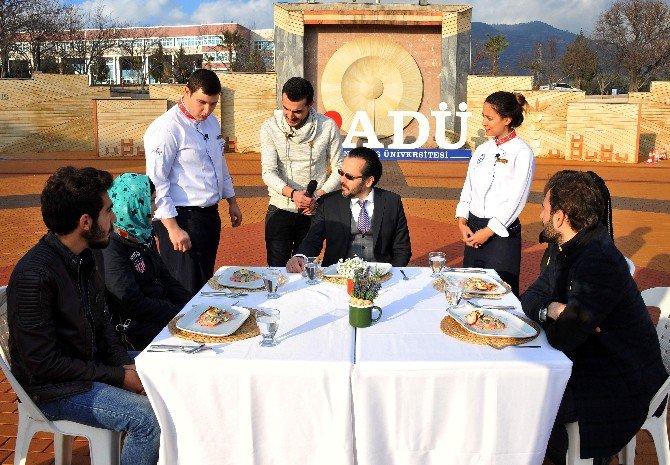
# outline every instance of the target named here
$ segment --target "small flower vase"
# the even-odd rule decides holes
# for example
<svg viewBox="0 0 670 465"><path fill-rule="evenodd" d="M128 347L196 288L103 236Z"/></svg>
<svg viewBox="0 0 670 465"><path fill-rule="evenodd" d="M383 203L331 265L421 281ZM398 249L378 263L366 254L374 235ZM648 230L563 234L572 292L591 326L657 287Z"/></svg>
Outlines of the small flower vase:
<svg viewBox="0 0 670 465"><path fill-rule="evenodd" d="M347 278L347 291L348 295L351 295L353 291L354 287L354 283L353 279L349 278Z"/></svg>

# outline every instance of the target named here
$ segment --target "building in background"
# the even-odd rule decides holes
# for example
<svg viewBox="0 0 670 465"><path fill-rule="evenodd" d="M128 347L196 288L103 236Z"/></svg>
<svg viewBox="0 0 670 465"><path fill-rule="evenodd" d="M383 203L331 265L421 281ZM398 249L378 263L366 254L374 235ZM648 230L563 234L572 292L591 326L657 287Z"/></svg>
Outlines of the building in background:
<svg viewBox="0 0 670 465"><path fill-rule="evenodd" d="M89 74L92 83L134 85L164 82L182 82L195 68L204 67L217 71L226 72L236 71L261 72L274 71L274 29L251 30L237 23L221 23L216 24L116 28L102 44L89 37L94 33L99 36L99 31L83 30L79 33L80 39L59 42L55 48L53 69L45 72L58 72L68 74ZM14 70L22 70L21 74L27 76L34 67L28 42L19 43L11 61ZM102 50L92 59L93 50ZM67 53L72 48L75 53Z"/></svg>

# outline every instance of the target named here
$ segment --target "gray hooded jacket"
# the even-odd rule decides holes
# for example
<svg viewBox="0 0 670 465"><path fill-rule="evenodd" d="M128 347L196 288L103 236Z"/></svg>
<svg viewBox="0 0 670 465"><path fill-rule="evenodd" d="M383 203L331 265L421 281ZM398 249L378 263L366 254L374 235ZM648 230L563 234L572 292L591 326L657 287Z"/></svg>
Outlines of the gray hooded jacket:
<svg viewBox="0 0 670 465"><path fill-rule="evenodd" d="M262 174L262 179L267 186L270 198L270 204L284 210L296 212L295 204L280 192L286 184L297 190L304 190L311 179L317 180L317 190L322 189L327 193L336 190L340 185L339 176L337 170L341 167L343 156L340 131L334 121L312 109L305 124L297 130L288 126L281 110L276 110L274 116L263 123L260 131ZM330 166L330 176L328 170Z"/></svg>

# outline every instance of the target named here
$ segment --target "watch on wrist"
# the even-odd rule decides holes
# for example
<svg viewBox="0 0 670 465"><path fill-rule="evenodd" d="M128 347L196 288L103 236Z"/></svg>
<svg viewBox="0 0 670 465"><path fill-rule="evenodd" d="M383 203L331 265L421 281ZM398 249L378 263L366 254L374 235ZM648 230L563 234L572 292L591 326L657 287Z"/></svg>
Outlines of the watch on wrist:
<svg viewBox="0 0 670 465"><path fill-rule="evenodd" d="M295 201L293 199L293 196L296 191L296 189L292 189L292 190L289 197L291 201Z"/></svg>
<svg viewBox="0 0 670 465"><path fill-rule="evenodd" d="M539 310L538 317L538 319L540 323L545 323L547 319L548 309L548 308L546 305Z"/></svg>

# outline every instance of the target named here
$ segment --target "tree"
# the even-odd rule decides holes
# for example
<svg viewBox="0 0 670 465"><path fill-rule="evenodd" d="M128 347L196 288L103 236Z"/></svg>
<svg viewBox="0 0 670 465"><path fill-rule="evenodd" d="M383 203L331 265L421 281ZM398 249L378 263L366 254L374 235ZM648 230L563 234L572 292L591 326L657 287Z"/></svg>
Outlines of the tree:
<svg viewBox="0 0 670 465"><path fill-rule="evenodd" d="M85 12L80 7L71 9L67 19L67 25L61 36L61 46L59 52L62 61L77 63L81 68L81 74L89 74L91 67L97 60L116 47L117 41L121 34L120 28L121 26L113 15L107 12L104 4L99 4L95 9Z"/></svg>
<svg viewBox="0 0 670 465"><path fill-rule="evenodd" d="M484 55L490 58L492 62L491 74L496 77L499 73L499 55L504 52L506 48L511 44L505 40L506 36L502 34L498 34L493 36L488 35L488 39L483 48Z"/></svg>
<svg viewBox="0 0 670 465"><path fill-rule="evenodd" d="M552 37L543 43L537 43L534 48L530 53L523 55L519 58L519 66L523 69L528 69L534 76L535 85L538 86L543 83L553 84L561 80L562 76L561 63L561 58L557 39Z"/></svg>
<svg viewBox="0 0 670 465"><path fill-rule="evenodd" d="M170 80L171 72L171 55L166 54L160 41L159 41L155 51L149 58L149 74L153 81L154 82L166 82Z"/></svg>
<svg viewBox="0 0 670 465"><path fill-rule="evenodd" d="M109 81L110 75L110 70L104 58L98 58L92 66L91 71L92 81L95 83L105 83Z"/></svg>
<svg viewBox="0 0 670 465"><path fill-rule="evenodd" d="M623 75L625 71L617 60L615 47L602 41L595 42L598 64L595 76L595 81L598 87L598 91L601 95L605 95L610 87L614 84L624 82Z"/></svg>
<svg viewBox="0 0 670 465"><path fill-rule="evenodd" d="M66 12L66 8L61 5L58 0L33 0L30 9L26 14L26 20L23 28L21 32L21 42L27 46L24 49L24 56L31 59L33 71L44 71L42 64L43 57L53 56L55 53L60 33L66 21L65 16Z"/></svg>
<svg viewBox="0 0 670 465"><path fill-rule="evenodd" d="M10 76L10 57L13 52L19 51L19 45L21 32L25 29L28 20L28 16L32 4L32 0L0 0L0 77L4 78Z"/></svg>
<svg viewBox="0 0 670 465"><path fill-rule="evenodd" d="M598 53L592 48L588 39L584 36L582 30L573 42L568 45L564 54L560 61L564 75L573 78L575 87L582 88L583 81L590 81L595 77L598 67Z"/></svg>
<svg viewBox="0 0 670 465"><path fill-rule="evenodd" d="M140 29L133 32L140 37L132 38L125 38L117 41L117 49L124 54L121 61L128 67L134 71L142 90L146 87L147 75L145 65L149 56L152 55L160 42L159 38L149 36L156 35L156 29Z"/></svg>
<svg viewBox="0 0 670 465"><path fill-rule="evenodd" d="M240 57L238 55L239 50L244 40L241 34L237 31L232 31L226 30L222 32L222 39L223 45L228 52L229 72L238 71L235 67L235 62L239 62Z"/></svg>
<svg viewBox="0 0 670 465"><path fill-rule="evenodd" d="M629 91L636 91L650 82L653 78L670 64L670 6L665 0L617 0L608 10L601 14L599 21L595 27L594 36L597 40L612 46L616 60L620 63L627 75Z"/></svg>
<svg viewBox="0 0 670 465"><path fill-rule="evenodd" d="M174 58L174 64L172 70L172 77L176 83L187 83L188 79L195 69L202 67L202 55L187 55L184 50L183 46L181 46Z"/></svg>

